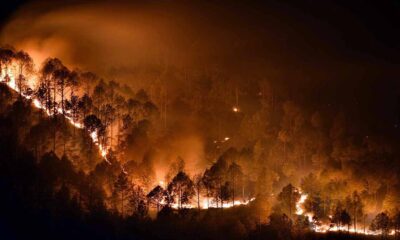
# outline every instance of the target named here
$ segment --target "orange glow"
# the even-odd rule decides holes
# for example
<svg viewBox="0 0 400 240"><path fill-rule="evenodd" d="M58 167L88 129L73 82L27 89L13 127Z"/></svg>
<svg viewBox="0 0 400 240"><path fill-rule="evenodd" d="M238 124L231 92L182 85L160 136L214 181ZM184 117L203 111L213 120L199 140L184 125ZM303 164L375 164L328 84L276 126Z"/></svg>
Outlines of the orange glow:
<svg viewBox="0 0 400 240"><path fill-rule="evenodd" d="M323 223L320 225L315 225L313 230L316 232L322 233L333 232L341 231L345 232L349 231L350 233L354 233L366 235L378 235L381 233L378 231L372 231L368 229L363 230L365 229L358 228L360 229L354 229L354 227L349 229L348 228L347 226L343 226L339 227L328 222L329 223ZM303 215L307 217L310 222L313 222L313 214L311 213L307 213L303 206L308 197L308 195L300 192L301 195L300 198L296 204L296 215ZM389 232L389 235L394 235L395 231L393 230ZM330 216L331 220L332 216Z"/></svg>
<svg viewBox="0 0 400 240"><path fill-rule="evenodd" d="M10 88L19 93L26 99L31 99L34 107L45 111L48 116L51 116L53 113L49 111L41 104L39 100L30 96L28 96L21 92L16 83L17 67L17 62L12 62L8 70L2 69L0 76L2 82L4 78L7 74L10 78L10 82L5 82ZM106 147L99 143L98 139L97 132L89 132L90 136L93 142L98 146L100 155L102 156L104 160L111 164L107 159L106 155L108 154L108 150ZM83 124L79 122L75 122L72 118L64 115L64 116L70 123L72 125L76 128L81 129L83 128ZM38 77L34 74L27 79L27 85L32 88L36 83ZM57 111L62 114L62 109L58 107Z"/></svg>

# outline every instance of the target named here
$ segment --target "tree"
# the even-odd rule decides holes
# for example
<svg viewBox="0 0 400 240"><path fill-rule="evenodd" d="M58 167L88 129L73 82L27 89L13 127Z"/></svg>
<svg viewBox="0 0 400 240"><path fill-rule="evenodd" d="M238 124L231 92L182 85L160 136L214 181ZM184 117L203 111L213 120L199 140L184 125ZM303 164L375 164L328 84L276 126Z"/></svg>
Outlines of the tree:
<svg viewBox="0 0 400 240"><path fill-rule="evenodd" d="M160 186L158 185L148 193L146 197L147 197L149 203L155 204L157 208L157 212L161 211L160 210L160 206L162 203L165 196L165 190Z"/></svg>
<svg viewBox="0 0 400 240"><path fill-rule="evenodd" d="M220 194L221 203L221 207L223 207L224 200L225 201L229 201L230 198L232 198L233 192L233 187L232 187L230 182L226 181L221 187ZM234 206L234 203L233 204Z"/></svg>
<svg viewBox="0 0 400 240"><path fill-rule="evenodd" d="M2 70L2 66L6 67L5 68L5 76L4 81L8 82L7 77L9 80L8 68L12 61L15 55L15 51L10 47L6 46L7 47L1 47L0 50L0 70Z"/></svg>
<svg viewBox="0 0 400 240"><path fill-rule="evenodd" d="M217 205L218 208L219 205L219 201L221 201L221 208L222 206L222 197L221 199L222 188L224 181L226 177L227 169L227 165L226 160L222 157L220 157L211 167L210 169L206 169L203 176L203 182L207 190L207 195L210 196L214 196L214 199Z"/></svg>
<svg viewBox="0 0 400 240"><path fill-rule="evenodd" d="M66 82L67 87L70 89L70 98L75 95L75 93L78 89L79 88L81 83L79 77L79 72L78 74L77 70L74 70L70 71L67 79Z"/></svg>
<svg viewBox="0 0 400 240"><path fill-rule="evenodd" d="M400 212L397 210L395 214L392 219L392 221L395 233L395 239L397 239L398 233L400 230Z"/></svg>
<svg viewBox="0 0 400 240"><path fill-rule="evenodd" d="M341 229L342 224L341 220L341 216L342 210L340 202L336 207L332 217L331 222L335 224L340 231Z"/></svg>
<svg viewBox="0 0 400 240"><path fill-rule="evenodd" d="M297 188L290 184L286 185L279 194L278 197L278 201L280 202L282 209L283 210L287 212L288 212L290 218L292 218L292 213L296 208L296 203L300 198L301 196Z"/></svg>
<svg viewBox="0 0 400 240"><path fill-rule="evenodd" d="M20 93L20 97L23 92L24 92L24 88L26 87L26 76L24 73L24 72L29 73L33 71L33 61L31 57L25 52L21 50L16 53L15 57L17 61L19 68L19 73L17 81L17 85Z"/></svg>
<svg viewBox="0 0 400 240"><path fill-rule="evenodd" d="M103 113L100 115L104 116L103 119L104 126L107 130L108 126L110 129L110 147L112 147L112 145L113 131L112 125L116 118L115 113L115 108L110 104L105 104L101 111Z"/></svg>
<svg viewBox="0 0 400 240"><path fill-rule="evenodd" d="M77 123L79 119L79 111L81 110L79 106L79 100L78 96L73 95L70 99L65 101L65 109L66 109L68 113L67 116L71 118L73 122Z"/></svg>
<svg viewBox="0 0 400 240"><path fill-rule="evenodd" d="M203 185L203 181L202 176L201 174L198 174L194 176L194 180L193 180L196 193L197 197L197 204L199 210L200 208L200 196Z"/></svg>
<svg viewBox="0 0 400 240"><path fill-rule="evenodd" d="M324 217L324 214L322 206L322 200L320 195L314 194L309 194L304 204L304 208L305 208L307 212L312 212L314 216L320 218Z"/></svg>
<svg viewBox="0 0 400 240"><path fill-rule="evenodd" d="M346 210L342 210L341 214L340 215L340 219L341 225L345 226L346 224L348 227L348 231L350 230L351 220L351 216L349 214Z"/></svg>
<svg viewBox="0 0 400 240"><path fill-rule="evenodd" d="M354 191L351 197L349 197L346 199L346 203L348 211L352 213L353 217L354 230L357 231L356 229L357 223L357 219L361 218L363 215L363 206L361 198L357 191Z"/></svg>
<svg viewBox="0 0 400 240"><path fill-rule="evenodd" d="M232 205L236 204L235 203L235 191L239 180L240 181L241 181L243 177L243 173L241 167L237 164L234 162L229 166L228 170L228 174L232 183Z"/></svg>
<svg viewBox="0 0 400 240"><path fill-rule="evenodd" d="M90 95L84 94L79 100L78 106L79 106L80 111L82 115L82 119L85 119L87 115L91 112L93 106L92 99L88 96Z"/></svg>
<svg viewBox="0 0 400 240"><path fill-rule="evenodd" d="M102 113L101 110L106 101L106 89L105 91L106 86L103 80L101 80L95 87L93 91L93 95L92 96L95 108L94 109L96 114L98 114L99 118L102 119L103 119Z"/></svg>
<svg viewBox="0 0 400 240"><path fill-rule="evenodd" d="M303 215L298 215L295 221L294 226L295 229L298 230L299 233L301 233L305 231L309 231L310 229L311 224L308 217Z"/></svg>
<svg viewBox="0 0 400 240"><path fill-rule="evenodd" d="M370 229L373 231L381 231L381 236L383 237L387 235L389 231L390 223L390 219L387 213L383 212L377 214L375 218L373 220L370 226Z"/></svg>
<svg viewBox="0 0 400 240"><path fill-rule="evenodd" d="M103 128L103 125L101 121L97 116L92 114L93 115L88 115L83 121L84 126L87 131L91 134L96 133L97 135L97 141L101 140L100 139L100 135ZM90 149L92 146L92 142L90 139Z"/></svg>
<svg viewBox="0 0 400 240"><path fill-rule="evenodd" d="M43 86L46 90L45 92L46 94L46 109L50 114L52 107L53 109L53 114L56 115L57 113L56 95L57 87L57 79L55 76L55 72L60 69L64 67L59 59L55 58L49 58L45 60L41 69L41 82ZM53 89L53 95L52 97L51 93Z"/></svg>
<svg viewBox="0 0 400 240"><path fill-rule="evenodd" d="M124 172L121 171L117 178L116 182L114 184L114 191L116 195L119 195L120 207L121 211L121 215L124 216L124 207L125 203L124 203L126 199L127 193L130 187L127 176Z"/></svg>
<svg viewBox="0 0 400 240"><path fill-rule="evenodd" d="M46 104L48 104L47 99L48 93L48 89L45 84L44 82L40 82L38 87L35 93L34 94L35 97L37 98L41 105L42 106L46 108L46 110L50 108L51 107Z"/></svg>
<svg viewBox="0 0 400 240"><path fill-rule="evenodd" d="M207 208L209 208L210 204L210 203L209 199L212 194L212 190L213 186L212 179L210 171L210 169L206 169L202 177L202 183L206 190L207 204Z"/></svg>
<svg viewBox="0 0 400 240"><path fill-rule="evenodd" d="M146 201L145 203L146 198L145 194L142 188L139 186L132 185L130 190L131 192L129 198L129 205L132 210L132 214L137 217L142 218L146 216L147 214L147 206Z"/></svg>
<svg viewBox="0 0 400 240"><path fill-rule="evenodd" d="M65 100L65 92L67 85L68 87L68 83L67 81L69 77L70 79L70 72L66 67L62 66L59 66L61 67L54 72L54 77L56 80L56 86L57 92L60 94L61 100L60 99L61 105L61 111L64 116L65 114L64 102Z"/></svg>
<svg viewBox="0 0 400 240"><path fill-rule="evenodd" d="M92 84L93 86L97 79L97 77L94 73L90 72L82 72L81 74L80 72L80 77L82 80L84 86L85 94L85 95L90 96L92 86Z"/></svg>
<svg viewBox="0 0 400 240"><path fill-rule="evenodd" d="M181 209L183 204L188 204L195 193L194 186L193 182L192 181L186 173L182 171L180 171L172 180L169 184L167 189L168 189L169 194L175 199L176 197L178 201L178 208Z"/></svg>
<svg viewBox="0 0 400 240"><path fill-rule="evenodd" d="M96 131L101 127L102 123L100 119L95 115L94 116L93 114L86 117L83 122L84 122L84 127L91 133Z"/></svg>

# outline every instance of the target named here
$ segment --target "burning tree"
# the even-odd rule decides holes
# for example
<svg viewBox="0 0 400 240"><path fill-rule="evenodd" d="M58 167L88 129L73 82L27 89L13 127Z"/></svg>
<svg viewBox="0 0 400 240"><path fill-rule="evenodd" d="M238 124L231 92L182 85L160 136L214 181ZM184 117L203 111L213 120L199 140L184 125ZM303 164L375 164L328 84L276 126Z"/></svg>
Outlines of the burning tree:
<svg viewBox="0 0 400 240"><path fill-rule="evenodd" d="M148 193L146 197L147 197L149 203L156 205L157 209L157 213L158 212L160 211L160 207L162 204L166 194L164 189L160 186L158 185Z"/></svg>
<svg viewBox="0 0 400 240"><path fill-rule="evenodd" d="M281 210L284 212L288 213L290 218L292 218L292 214L294 210L295 212L296 206L296 202L298 202L301 196L297 188L290 184L286 185L278 195L278 200L280 203Z"/></svg>
<svg viewBox="0 0 400 240"><path fill-rule="evenodd" d="M174 199L176 198L178 202L178 208L181 209L183 204L188 204L195 193L194 185L192 181L186 173L182 171L180 171L172 180L169 184L167 189L171 197Z"/></svg>
<svg viewBox="0 0 400 240"><path fill-rule="evenodd" d="M132 184L130 191L129 201L129 205L132 211L132 214L137 217L142 218L146 216L148 211L148 207L146 203L146 196L143 190L140 186Z"/></svg>
<svg viewBox="0 0 400 240"><path fill-rule="evenodd" d="M235 195L237 187L237 186L242 185L243 185L243 174L242 169L239 165L234 162L229 166L228 171L228 175L232 184L232 200L233 206L235 203ZM243 195L242 197L244 197Z"/></svg>
<svg viewBox="0 0 400 240"><path fill-rule="evenodd" d="M379 231L380 229L382 237L386 236L389 232L389 230L391 223L390 219L387 213L383 212L375 216L370 226L370 229L373 231Z"/></svg>
<svg viewBox="0 0 400 240"><path fill-rule="evenodd" d="M128 181L127 175L123 172L122 172L118 175L117 179L114 184L114 193L116 196L118 202L119 200L120 204L121 215L124 216L124 210L125 202L127 199L128 192L130 188L130 184Z"/></svg>
<svg viewBox="0 0 400 240"><path fill-rule="evenodd" d="M20 50L22 51L18 51L15 55L15 58L18 64L19 68L19 74L17 80L17 85L20 92L20 97L23 92L25 92L26 84L26 74L30 74L33 70L34 64L32 59L29 54L24 51Z"/></svg>
<svg viewBox="0 0 400 240"><path fill-rule="evenodd" d="M197 198L197 206L199 210L200 208L200 197L202 190L203 186L203 182L202 175L200 174L198 174L194 176L194 181L193 179L194 187L196 192Z"/></svg>
<svg viewBox="0 0 400 240"><path fill-rule="evenodd" d="M207 190L207 196L213 196L215 201L217 205L218 208L219 205L219 200L221 209L223 204L222 193L222 188L224 184L224 182L227 170L227 166L226 162L223 158L219 158L211 167L210 169L206 169L206 170L203 175L203 183Z"/></svg>
<svg viewBox="0 0 400 240"><path fill-rule="evenodd" d="M9 82L10 79L8 70L10 63L11 65L12 60L15 56L15 52L13 48L8 46L4 47L1 47L0 50L0 69L4 69L2 67L4 64L5 76L5 82Z"/></svg>

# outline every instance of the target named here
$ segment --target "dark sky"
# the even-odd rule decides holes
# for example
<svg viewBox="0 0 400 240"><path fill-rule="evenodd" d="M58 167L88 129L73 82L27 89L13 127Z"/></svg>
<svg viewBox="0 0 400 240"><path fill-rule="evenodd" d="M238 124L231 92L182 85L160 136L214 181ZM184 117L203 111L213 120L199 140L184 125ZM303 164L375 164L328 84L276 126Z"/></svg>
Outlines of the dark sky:
<svg viewBox="0 0 400 240"><path fill-rule="evenodd" d="M29 2L26 0L17 0L13 1L3 1L0 5L0 20L3 26L7 20L13 13L13 12L17 10L18 7L27 2Z"/></svg>
<svg viewBox="0 0 400 240"><path fill-rule="evenodd" d="M264 10L272 5L281 5L288 12L292 13L294 18L306 19L310 22L299 23L309 25L304 27L310 30L323 30L318 28L318 25L325 27L329 25L329 29L325 29L326 32L319 32L324 37L335 37L341 40L341 42L332 42L335 44L341 44L343 48L356 52L378 58L382 58L390 62L399 63L398 53L400 46L400 33L399 35L400 23L399 19L400 13L400 0L385 0L379 1L357 0L348 1L344 0L327 0L321 1L306 0L302 1L253 1L249 2L237 1L228 1L223 5L228 9L235 11L235 15L240 10L262 15ZM0 19L3 24L12 14L19 7L25 3L32 2L28 0L14 0L1 3L0 12ZM63 1L67 3L80 1Z"/></svg>

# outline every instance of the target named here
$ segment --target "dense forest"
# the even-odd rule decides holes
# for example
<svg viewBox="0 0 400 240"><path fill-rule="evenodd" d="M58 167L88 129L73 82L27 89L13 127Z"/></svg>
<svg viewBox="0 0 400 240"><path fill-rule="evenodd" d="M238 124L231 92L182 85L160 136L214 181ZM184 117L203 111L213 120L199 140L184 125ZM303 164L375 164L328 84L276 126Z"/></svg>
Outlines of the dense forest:
<svg viewBox="0 0 400 240"><path fill-rule="evenodd" d="M37 236L62 239L81 238L119 239L312 239L363 238L365 234L397 237L400 225L399 159L398 143L369 130L370 123L356 118L350 113L327 107L314 106L294 97L280 86L263 79L255 79L251 84L232 81L216 70L190 71L162 64L147 73L156 77L148 85L138 89L112 80L108 81L92 72L69 68L56 58L48 58L42 64L34 63L29 54L5 45L0 50L1 75L0 92L0 141L1 231L9 234L10 239ZM169 81L182 83L172 96Z"/></svg>

